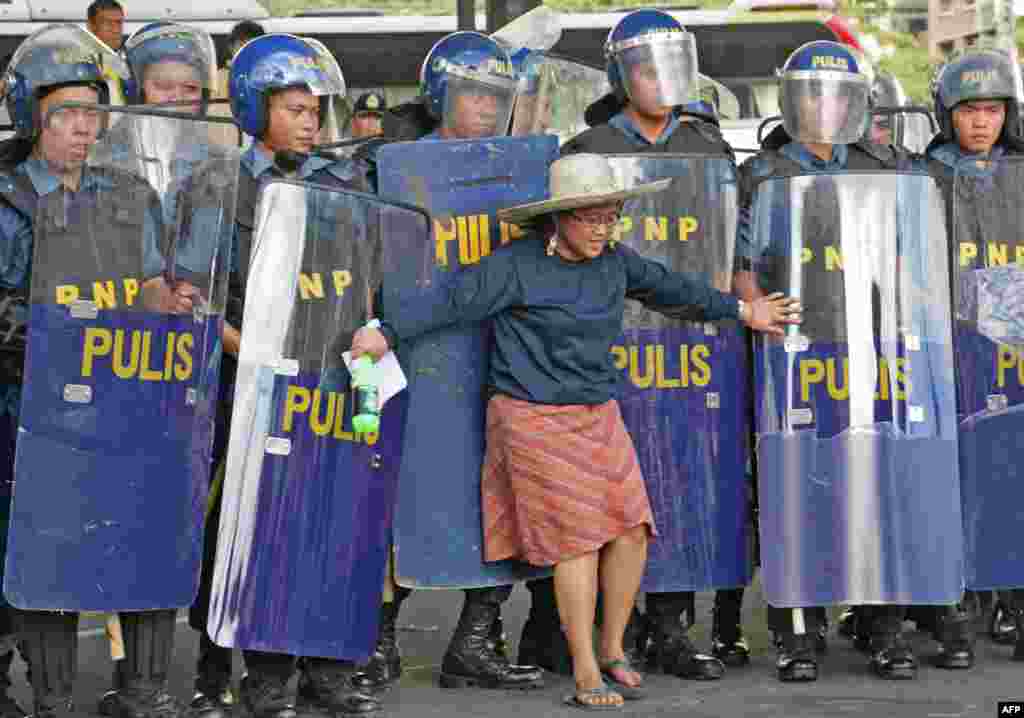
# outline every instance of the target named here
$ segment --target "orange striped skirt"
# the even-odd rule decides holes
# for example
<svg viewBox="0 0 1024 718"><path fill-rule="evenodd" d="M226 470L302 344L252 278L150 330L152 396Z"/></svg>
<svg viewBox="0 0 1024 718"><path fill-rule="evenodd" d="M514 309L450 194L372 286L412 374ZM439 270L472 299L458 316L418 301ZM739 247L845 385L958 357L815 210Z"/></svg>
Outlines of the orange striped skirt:
<svg viewBox="0 0 1024 718"><path fill-rule="evenodd" d="M514 558L538 566L550 566L596 550L636 526L647 525L650 536L656 535L653 515L633 444L623 422L617 401L612 400L600 405L543 405L498 394L490 399L487 408L486 452L482 476L482 499L486 561L495 561Z"/></svg>

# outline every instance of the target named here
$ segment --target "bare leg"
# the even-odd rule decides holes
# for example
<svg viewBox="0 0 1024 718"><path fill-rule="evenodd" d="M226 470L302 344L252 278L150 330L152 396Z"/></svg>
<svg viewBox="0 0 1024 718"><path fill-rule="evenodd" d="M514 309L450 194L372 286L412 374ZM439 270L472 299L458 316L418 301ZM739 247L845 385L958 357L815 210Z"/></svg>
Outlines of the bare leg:
<svg viewBox="0 0 1024 718"><path fill-rule="evenodd" d="M600 687L603 681L593 648L593 627L595 618L599 556L598 552L591 552L556 565L554 577L556 599L561 621L573 660L574 675L578 693ZM623 700L621 696L613 694L607 696L587 698L587 702L605 705L620 705Z"/></svg>
<svg viewBox="0 0 1024 718"><path fill-rule="evenodd" d="M646 560L648 539L646 524L631 529L603 547L600 553L600 582L603 604L603 620L600 635L600 654L603 664L624 659L623 638L627 623L635 603ZM630 686L639 686L643 679L637 672L618 669L614 671L617 679Z"/></svg>

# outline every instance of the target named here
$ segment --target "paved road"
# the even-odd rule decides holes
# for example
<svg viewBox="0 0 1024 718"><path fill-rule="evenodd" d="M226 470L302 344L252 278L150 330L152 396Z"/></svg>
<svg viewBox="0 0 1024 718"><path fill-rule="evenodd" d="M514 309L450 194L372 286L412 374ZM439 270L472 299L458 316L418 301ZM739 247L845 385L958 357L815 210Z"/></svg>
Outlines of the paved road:
<svg viewBox="0 0 1024 718"><path fill-rule="evenodd" d="M951 718L963 716L996 716L996 700L1024 696L1024 665L1009 661L1010 649L979 640L979 664L970 672L950 672L924 665L916 682L885 682L875 679L866 669L866 659L841 638L830 635L830 652L823 662L821 679L814 684L784 685L774 679L773 652L769 649L761 599L754 589L745 604L745 625L755 653L752 667L731 670L722 681L701 683L660 676L647 677L650 699L628 704L623 713L632 716L682 716L696 718L751 716L766 718L808 718L861 716L903 718ZM413 595L402 609L400 638L408 672L399 686L385 696L386 718L411 718L467 716L490 718L578 717L582 712L563 706L560 700L572 690L570 680L552 675L543 690L527 692L444 691L436 686L437 666L461 606L462 592L422 592ZM95 699L109 684L111 668L108 645L97 620L83 618L80 645L80 672L76 695L84 716L93 710ZM197 639L182 619L171 686L177 696L189 697ZM511 638L517 639L528 605L528 592L518 588L504 613ZM705 624L693 631L700 645L707 646L707 628L710 623L710 595L698 597L698 614ZM30 694L24 679L24 664L15 662L13 694L27 706ZM934 645L921 633L914 638L922 659L934 652Z"/></svg>

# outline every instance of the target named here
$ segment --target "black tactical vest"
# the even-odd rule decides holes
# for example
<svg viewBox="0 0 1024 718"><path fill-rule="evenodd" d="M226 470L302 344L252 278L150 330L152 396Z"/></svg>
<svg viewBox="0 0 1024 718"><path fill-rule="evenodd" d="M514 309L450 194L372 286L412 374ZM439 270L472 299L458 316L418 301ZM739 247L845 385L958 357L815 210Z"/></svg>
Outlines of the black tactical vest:
<svg viewBox="0 0 1024 718"><path fill-rule="evenodd" d="M607 124L599 125L585 131L569 141L562 147L561 154L565 155L583 152L602 154L652 154L656 153L671 154L723 154L733 158L733 151L721 134L720 130L712 124L698 119L692 119L682 122L665 143L639 148L617 128Z"/></svg>

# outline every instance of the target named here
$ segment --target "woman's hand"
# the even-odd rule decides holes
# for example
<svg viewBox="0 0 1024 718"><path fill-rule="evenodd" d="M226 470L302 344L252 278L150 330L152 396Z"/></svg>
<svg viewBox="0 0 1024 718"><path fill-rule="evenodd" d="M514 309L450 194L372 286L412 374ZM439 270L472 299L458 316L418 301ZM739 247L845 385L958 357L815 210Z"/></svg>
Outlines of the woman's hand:
<svg viewBox="0 0 1024 718"><path fill-rule="evenodd" d="M384 334L375 328L367 327L362 327L354 334L351 350L351 357L353 360L364 354L368 354L376 361L378 360L389 351L389 346Z"/></svg>
<svg viewBox="0 0 1024 718"><path fill-rule="evenodd" d="M788 297L781 293L774 293L760 298L748 303L747 316L742 320L754 330L780 335L785 332L781 325L798 324L802 321L802 307L799 300Z"/></svg>

